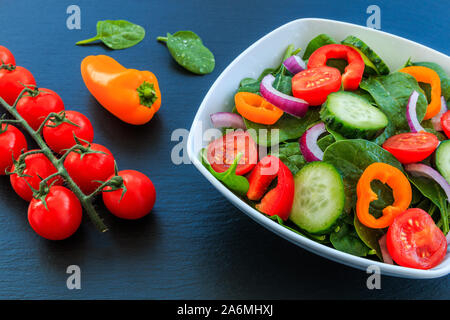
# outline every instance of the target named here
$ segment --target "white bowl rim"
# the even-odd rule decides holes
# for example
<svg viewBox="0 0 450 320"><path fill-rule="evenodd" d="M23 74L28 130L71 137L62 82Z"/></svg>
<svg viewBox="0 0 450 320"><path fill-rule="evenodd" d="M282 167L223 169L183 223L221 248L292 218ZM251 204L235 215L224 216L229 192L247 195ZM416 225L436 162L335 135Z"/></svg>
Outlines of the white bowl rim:
<svg viewBox="0 0 450 320"><path fill-rule="evenodd" d="M444 267L437 267L427 270L409 268L396 265L392 265L349 254L327 246L291 231L265 216L258 211L247 204L227 188L220 182L204 167L194 149L193 137L195 129L198 125L200 116L206 107L206 102L221 80L238 61L260 43L274 33L281 29L302 21L330 22L338 24L342 24L362 29L366 29L418 45L426 48L443 57L448 58L445 54L410 40L385 32L368 28L350 23L327 19L317 18L301 18L289 22L271 31L259 39L240 54L225 68L210 88L202 101L194 119L191 127L187 143L187 150L189 158L194 165L213 186L219 191L238 208L254 220L266 228L300 247L323 257L361 270L366 271L368 266L374 266L378 267L382 274L399 277L421 279L428 279L442 277L450 274L450 263Z"/></svg>

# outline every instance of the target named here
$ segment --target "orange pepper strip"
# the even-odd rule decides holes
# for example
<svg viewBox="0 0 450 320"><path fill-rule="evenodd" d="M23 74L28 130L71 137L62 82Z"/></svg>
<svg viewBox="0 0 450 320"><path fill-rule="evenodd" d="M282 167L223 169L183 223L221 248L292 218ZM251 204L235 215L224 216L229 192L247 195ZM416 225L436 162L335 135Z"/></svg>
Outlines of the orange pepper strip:
<svg viewBox="0 0 450 320"><path fill-rule="evenodd" d="M235 95L235 103L237 111L245 118L251 121L258 123L267 125L271 125L277 122L279 118L283 115L283 111L271 104L262 97L256 94L247 92L240 92Z"/></svg>
<svg viewBox="0 0 450 320"><path fill-rule="evenodd" d="M154 74L148 71L141 71L133 69L127 69L111 57L103 55L96 56L88 56L81 62L81 73L86 86L91 93L104 108L123 121L135 125L141 125L146 123L151 120L155 113L159 110L161 103L161 95L157 80Z"/></svg>
<svg viewBox="0 0 450 320"><path fill-rule="evenodd" d="M415 78L419 82L430 84L431 88L431 101L428 106L425 115L424 120L430 119L439 113L441 106L441 82L438 74L433 70L429 68L421 66L409 66L398 71L409 74Z"/></svg>
<svg viewBox="0 0 450 320"><path fill-rule="evenodd" d="M402 171L395 167L384 163L373 163L366 168L359 180L357 186L357 199L356 210L358 218L364 225L370 228L385 228L392 224L395 217L406 210L410 205L412 198L412 192L410 183ZM369 212L369 207L371 202L379 198L371 188L371 181L378 180L388 185L393 191L394 200L393 204L383 209L383 216L377 219Z"/></svg>

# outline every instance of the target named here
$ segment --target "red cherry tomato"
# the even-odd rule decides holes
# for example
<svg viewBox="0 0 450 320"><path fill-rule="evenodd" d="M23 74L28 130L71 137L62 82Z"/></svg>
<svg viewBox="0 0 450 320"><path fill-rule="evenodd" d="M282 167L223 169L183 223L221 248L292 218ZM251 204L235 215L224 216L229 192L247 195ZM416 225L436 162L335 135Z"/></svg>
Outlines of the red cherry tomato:
<svg viewBox="0 0 450 320"><path fill-rule="evenodd" d="M58 113L64 110L64 104L60 96L55 92L49 89L39 88L38 90L37 88L31 93L26 93L19 101L16 107L18 112L27 122L34 130L37 130L41 124L48 115L53 112Z"/></svg>
<svg viewBox="0 0 450 320"><path fill-rule="evenodd" d="M324 103L330 93L339 91L341 84L341 75L338 69L326 66L320 67L305 70L298 73L292 78L292 91L294 96L307 102L312 105L320 105Z"/></svg>
<svg viewBox="0 0 450 320"><path fill-rule="evenodd" d="M6 171L11 169L11 167L13 164L13 156L15 160L22 152L27 150L27 142L25 136L15 127L11 125L2 124L0 131L0 175L5 175Z"/></svg>
<svg viewBox="0 0 450 320"><path fill-rule="evenodd" d="M30 202L28 210L28 220L33 230L39 235L50 240L62 240L67 238L74 234L80 226L82 219L82 207L79 200L71 190L61 186L52 186L45 198L46 207L41 199L34 199Z"/></svg>
<svg viewBox="0 0 450 320"><path fill-rule="evenodd" d="M449 110L442 115L441 120L441 124L444 131L448 139L449 138L450 140L450 110Z"/></svg>
<svg viewBox="0 0 450 320"><path fill-rule="evenodd" d="M421 209L413 208L407 210L396 217L388 230L387 237L387 247L390 254L394 261L401 266L420 269L429 269L438 265L443 259L447 250L447 242L445 237L441 230L437 227L429 214Z"/></svg>
<svg viewBox="0 0 450 320"><path fill-rule="evenodd" d="M53 165L47 157L43 154L37 153L39 154L32 154L25 157L25 165L26 167L22 173L27 176L20 177L16 174L12 174L10 177L10 181L13 188L18 195L22 198L27 201L31 201L33 197L33 193L29 186L37 190L39 187L41 180L46 178L52 174L57 172L56 168ZM61 185L62 181L59 177L55 177L48 182L48 184L54 183L54 185ZM13 164L11 172L15 170L15 166Z"/></svg>
<svg viewBox="0 0 450 320"><path fill-rule="evenodd" d="M123 189L108 192L103 191L102 195L103 201L108 210L114 215L120 218L133 220L141 218L147 215L153 208L156 198L156 193L154 185L146 175L134 170L123 170L117 174L123 178L124 184L126 188L126 192L121 200ZM103 190L111 190L111 187L107 187Z"/></svg>
<svg viewBox="0 0 450 320"><path fill-rule="evenodd" d="M213 169L217 172L225 172L234 161L238 153L242 153L242 155L236 169L236 175L243 175L249 172L256 164L258 159L257 146L256 144L248 132L240 131L234 131L223 136L215 140L209 144L207 152L207 158Z"/></svg>
<svg viewBox="0 0 450 320"><path fill-rule="evenodd" d="M36 85L35 79L31 73L26 69L17 65L13 70L0 69L0 95L9 105L13 105L19 95L25 87L23 85Z"/></svg>
<svg viewBox="0 0 450 320"><path fill-rule="evenodd" d="M77 125L78 126L65 122L55 127L50 127L55 124L49 120L44 127L43 132L44 139L50 148L56 153L63 154L68 149L75 145L76 143L74 135L78 138L92 143L94 137L94 133L92 125L88 118L82 114L76 111L65 111L66 119Z"/></svg>
<svg viewBox="0 0 450 320"><path fill-rule="evenodd" d="M433 153L439 144L439 141L435 135L427 132L410 133L404 133L393 136L386 140L383 145L383 148L390 152L397 160L404 164L414 163L419 162L425 159Z"/></svg>
<svg viewBox="0 0 450 320"><path fill-rule="evenodd" d="M348 64L345 68L345 72L342 76L342 83L345 90L354 90L358 89L361 80L365 69L365 64L361 56L354 48L340 44L330 44L321 47L312 53L308 61L307 69L325 66L328 59L343 59L347 60Z"/></svg>
<svg viewBox="0 0 450 320"><path fill-rule="evenodd" d="M5 47L4 46L0 46L0 65L5 64L10 64L14 65L16 64L15 59L11 52Z"/></svg>
<svg viewBox="0 0 450 320"><path fill-rule="evenodd" d="M64 166L71 177L84 193L88 195L97 189L100 185L97 181L106 181L114 174L115 166L114 158L111 152L104 146L97 144L91 144L91 149L94 151L99 151L103 153L88 153L81 155L77 152L71 152L66 158L64 162Z"/></svg>

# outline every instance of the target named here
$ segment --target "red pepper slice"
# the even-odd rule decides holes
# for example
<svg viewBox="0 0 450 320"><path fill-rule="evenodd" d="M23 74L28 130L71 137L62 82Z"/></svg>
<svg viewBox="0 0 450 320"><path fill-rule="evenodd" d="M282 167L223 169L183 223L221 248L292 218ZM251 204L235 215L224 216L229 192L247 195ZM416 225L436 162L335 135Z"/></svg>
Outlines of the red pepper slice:
<svg viewBox="0 0 450 320"><path fill-rule="evenodd" d="M250 186L246 196L251 200L258 200L262 197L261 203L256 205L256 208L260 211L270 216L277 215L284 220L287 220L291 211L294 197L294 181L292 173L286 165L278 158L274 156L269 155L261 159L249 176L249 182ZM276 187L268 192L264 197L263 196L271 183L276 178L278 178L278 182Z"/></svg>
<svg viewBox="0 0 450 320"><path fill-rule="evenodd" d="M330 44L322 47L313 52L308 61L308 69L313 68L326 66L327 60L330 59L345 59L348 63L344 73L342 76L342 82L345 90L354 90L358 89L361 80L364 72L365 64L360 54L354 49L348 46L340 44Z"/></svg>

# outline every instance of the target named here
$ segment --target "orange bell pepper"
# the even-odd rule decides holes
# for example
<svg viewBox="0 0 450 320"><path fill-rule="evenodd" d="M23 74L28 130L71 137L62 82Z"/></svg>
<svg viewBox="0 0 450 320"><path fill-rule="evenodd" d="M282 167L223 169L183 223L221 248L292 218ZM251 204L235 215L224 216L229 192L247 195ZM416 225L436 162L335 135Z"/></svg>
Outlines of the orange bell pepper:
<svg viewBox="0 0 450 320"><path fill-rule="evenodd" d="M235 95L235 102L236 108L239 114L245 118L251 121L258 123L267 125L271 125L277 122L279 118L283 115L283 111L266 101L263 97L253 93L245 92L240 92Z"/></svg>
<svg viewBox="0 0 450 320"><path fill-rule="evenodd" d="M88 56L81 62L81 74L86 86L90 92L102 106L118 118L125 122L136 125L141 125L146 123L151 120L155 113L159 110L161 103L161 95L157 79L154 74L148 71L141 71L133 69L127 69L111 57L103 55L96 56Z"/></svg>
<svg viewBox="0 0 450 320"><path fill-rule="evenodd" d="M441 84L439 76L435 71L429 68L421 66L409 66L398 71L409 74L415 78L419 82L430 84L431 88L431 101L428 106L426 112L424 119L425 120L433 118L437 114L438 114L441 108Z"/></svg>
<svg viewBox="0 0 450 320"><path fill-rule="evenodd" d="M411 186L408 180L401 170L388 164L382 163L373 163L366 168L359 180L357 186L357 199L356 210L359 221L366 226L370 228L385 228L392 224L395 217L406 210L410 205L412 198L412 191ZM371 188L371 181L378 180L388 185L392 189L394 200L393 204L383 209L383 216L377 219L369 212L369 207L371 202L379 198Z"/></svg>

